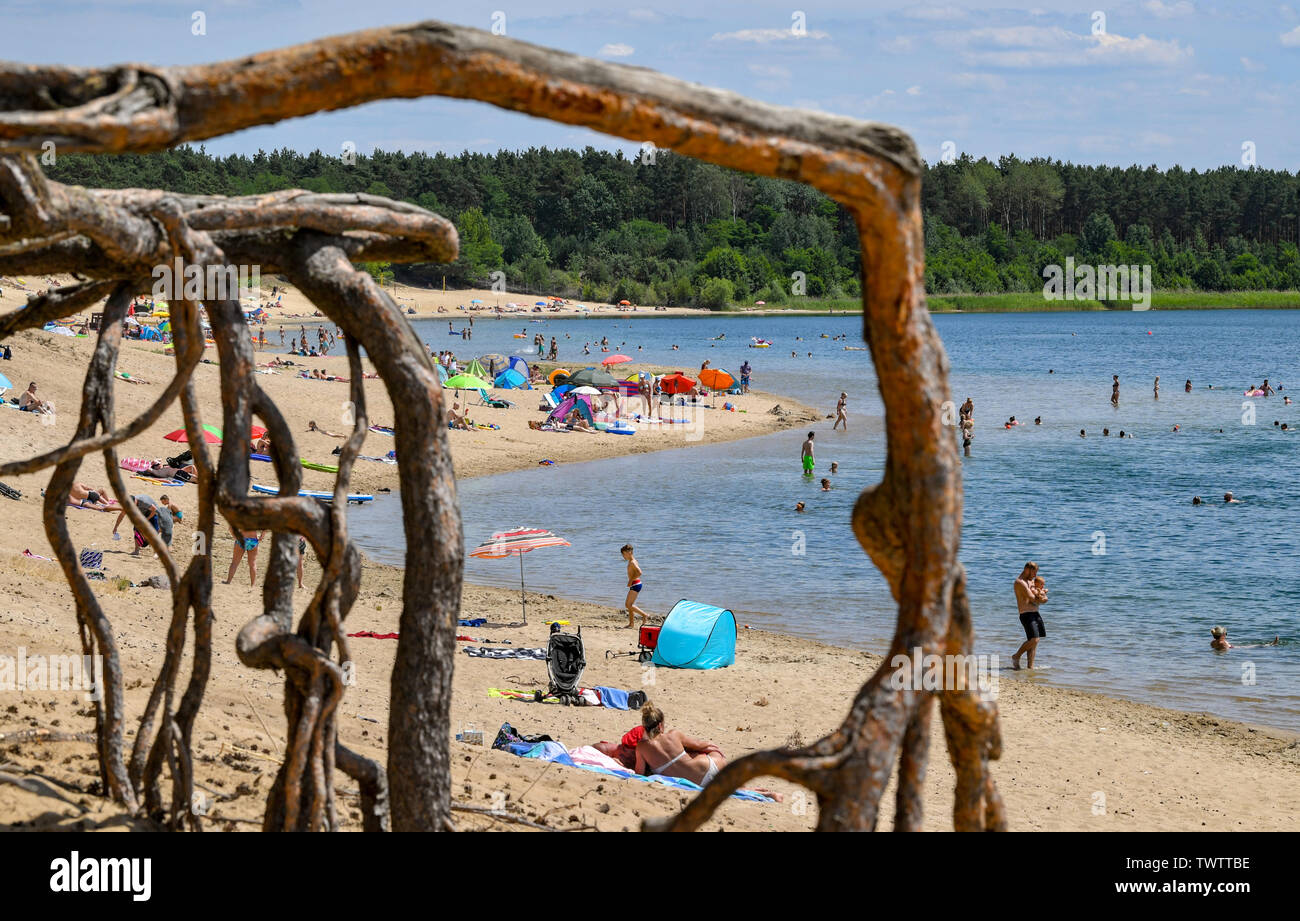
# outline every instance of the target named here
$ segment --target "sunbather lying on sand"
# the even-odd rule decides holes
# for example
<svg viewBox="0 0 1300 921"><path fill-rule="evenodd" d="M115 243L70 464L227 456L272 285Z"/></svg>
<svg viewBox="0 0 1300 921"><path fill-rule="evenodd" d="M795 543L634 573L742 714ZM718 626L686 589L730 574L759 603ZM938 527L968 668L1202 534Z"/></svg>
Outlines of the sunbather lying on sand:
<svg viewBox="0 0 1300 921"><path fill-rule="evenodd" d="M104 511L108 510L107 491L94 488L82 483L73 483L70 489L69 496L72 503L81 508L91 509Z"/></svg>
<svg viewBox="0 0 1300 921"><path fill-rule="evenodd" d="M604 741L594 743L593 747L602 753L618 761L628 769L635 771L637 767L636 747L639 741L644 737L645 731L643 727L637 726L624 735L619 743Z"/></svg>
<svg viewBox="0 0 1300 921"><path fill-rule="evenodd" d="M319 427L315 421L309 421L308 426L308 431L315 432L329 437L343 439L347 437L346 435L325 430Z"/></svg>
<svg viewBox="0 0 1300 921"><path fill-rule="evenodd" d="M641 710L644 735L636 745L636 772L642 774L658 774L686 779L703 786L712 780L727 762L720 749L713 743L688 736L679 730L666 727L663 712L653 704L647 703Z"/></svg>
<svg viewBox="0 0 1300 921"><path fill-rule="evenodd" d="M195 465L190 465L179 467L167 465L155 459L151 464L149 468L141 471L139 475L159 479L189 481L197 475L197 469Z"/></svg>

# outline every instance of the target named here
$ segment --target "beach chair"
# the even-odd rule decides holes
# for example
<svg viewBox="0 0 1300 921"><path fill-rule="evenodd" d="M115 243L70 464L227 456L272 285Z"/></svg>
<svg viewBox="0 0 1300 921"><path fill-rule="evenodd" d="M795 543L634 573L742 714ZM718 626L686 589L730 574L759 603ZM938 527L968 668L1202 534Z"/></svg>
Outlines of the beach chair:
<svg viewBox="0 0 1300 921"><path fill-rule="evenodd" d="M480 397L480 401L478 405L482 405L497 408L510 408L516 405L512 402L504 399L493 399L484 388L479 388L477 391Z"/></svg>

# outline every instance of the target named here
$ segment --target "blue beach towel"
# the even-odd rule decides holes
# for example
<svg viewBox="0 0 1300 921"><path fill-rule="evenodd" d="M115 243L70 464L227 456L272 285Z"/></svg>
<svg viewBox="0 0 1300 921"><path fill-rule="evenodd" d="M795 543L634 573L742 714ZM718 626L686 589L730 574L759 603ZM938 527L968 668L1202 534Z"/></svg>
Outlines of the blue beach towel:
<svg viewBox="0 0 1300 921"><path fill-rule="evenodd" d="M599 694L602 705L607 708L622 710L629 710L628 696L629 692L623 690L607 687L598 686L593 689Z"/></svg>

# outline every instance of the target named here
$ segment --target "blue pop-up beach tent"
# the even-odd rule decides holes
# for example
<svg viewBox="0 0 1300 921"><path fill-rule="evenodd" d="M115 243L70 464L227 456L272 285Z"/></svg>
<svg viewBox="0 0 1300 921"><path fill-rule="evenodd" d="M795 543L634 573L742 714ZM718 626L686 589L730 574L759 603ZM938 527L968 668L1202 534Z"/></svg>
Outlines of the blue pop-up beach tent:
<svg viewBox="0 0 1300 921"><path fill-rule="evenodd" d="M726 667L734 663L737 628L734 615L730 610L698 602L683 599L672 608L661 629L657 646L651 658L652 664L677 668L710 669Z"/></svg>
<svg viewBox="0 0 1300 921"><path fill-rule="evenodd" d="M497 375L494 381L494 387L498 389L531 389L527 376L512 367Z"/></svg>

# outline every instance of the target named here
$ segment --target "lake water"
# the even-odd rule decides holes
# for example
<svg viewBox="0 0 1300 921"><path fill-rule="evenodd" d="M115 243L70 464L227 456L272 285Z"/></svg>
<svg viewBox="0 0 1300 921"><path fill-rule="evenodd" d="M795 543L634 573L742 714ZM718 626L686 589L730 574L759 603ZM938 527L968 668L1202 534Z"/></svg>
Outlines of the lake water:
<svg viewBox="0 0 1300 921"><path fill-rule="evenodd" d="M1300 436L1282 433L1273 421L1300 426L1300 406L1283 406L1282 396L1247 400L1242 390L1267 378L1276 386L1299 380L1296 312L1224 311L937 315L934 319L950 356L954 398L975 400L976 438L965 468L965 512L961 558L967 567L978 653L1008 657L1023 639L1011 586L1025 559L1037 560L1051 592L1043 613L1048 628L1034 680L1300 731L1300 536ZM528 589L621 607L626 582L618 547L631 541L646 574L640 606L661 616L683 596L730 607L740 622L883 653L897 616L886 585L852 537L848 521L854 500L884 469L882 409L868 353L843 350L860 342L860 317L728 317L476 321L472 342L446 336L446 321L420 321L416 329L436 350L450 346L459 356L514 352L516 331L557 337L562 362L603 337L637 360L696 370L704 358L734 373L747 358L753 366L753 387L796 398L829 413L841 389L849 393L850 431L831 432L831 421L817 422L817 479L841 465L828 494L800 474L802 429L749 440L471 479L459 484L467 547L475 546L496 530L521 525L551 528L574 545L526 555ZM372 557L401 564L400 511L394 496L351 512L352 530ZM466 559L466 579L483 584L518 585L517 562ZM1283 646L1211 653L1209 629L1223 624L1236 645L1282 639ZM772 339L771 350L747 349L751 335ZM1122 385L1119 408L1110 405L1112 373ZM1007 431L1001 425L1011 414L1030 424ZM1221 496L1230 489L1242 503L1225 506ZM1160 400L1151 394L1154 376L1161 375ZM1257 410L1250 425L1242 404Z"/></svg>

